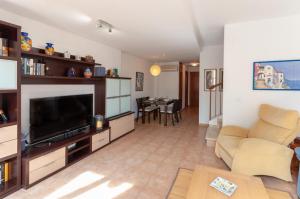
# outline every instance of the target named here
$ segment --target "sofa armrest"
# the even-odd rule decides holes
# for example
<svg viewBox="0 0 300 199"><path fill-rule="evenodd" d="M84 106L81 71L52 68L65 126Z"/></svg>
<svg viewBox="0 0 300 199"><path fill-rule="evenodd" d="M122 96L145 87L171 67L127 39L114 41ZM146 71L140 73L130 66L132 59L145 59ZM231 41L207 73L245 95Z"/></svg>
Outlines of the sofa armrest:
<svg viewBox="0 0 300 199"><path fill-rule="evenodd" d="M248 135L249 131L248 129L237 126L229 125L230 126L225 126L221 128L220 134L225 135L231 136L240 137L246 138Z"/></svg>
<svg viewBox="0 0 300 199"><path fill-rule="evenodd" d="M292 181L290 166L294 151L285 146L280 144L265 140L256 138L248 138L242 140L234 157L232 165L232 171L249 175L264 175L276 177L283 180L288 181Z"/></svg>

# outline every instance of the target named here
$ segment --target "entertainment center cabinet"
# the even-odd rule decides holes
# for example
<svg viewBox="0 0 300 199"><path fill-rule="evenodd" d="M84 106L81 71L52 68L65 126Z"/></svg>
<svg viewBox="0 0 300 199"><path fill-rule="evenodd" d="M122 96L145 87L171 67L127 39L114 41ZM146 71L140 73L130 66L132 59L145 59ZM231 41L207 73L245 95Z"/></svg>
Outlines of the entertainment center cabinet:
<svg viewBox="0 0 300 199"><path fill-rule="evenodd" d="M8 40L9 48L9 52L8 56L4 56L0 55L0 111L3 111L7 117L7 121L0 120L0 169L8 168L9 177L0 184L0 199L14 192L22 187L28 188L99 150L113 141L134 130L134 115L131 111L131 78L119 77L101 77L83 78L83 71L87 68L94 69L95 63L84 59L80 60L68 59L64 58L62 53L57 52L51 56L44 53L43 49L33 48L30 52L21 51L21 27L0 20L0 37ZM21 153L21 85L94 85L94 113L104 115L108 121L102 130L98 131L92 128L86 133L79 134L51 144L43 144L28 148ZM25 58L38 60L44 63L48 70L44 76L39 75L23 75L21 58ZM71 65L77 72L77 77L67 77L66 72Z"/></svg>
<svg viewBox="0 0 300 199"><path fill-rule="evenodd" d="M80 134L76 136L70 138L50 145L33 147L28 150L23 154L22 159L22 181L24 188L28 188L69 166L84 158L100 149L110 143L110 127L105 127L100 131L92 130L88 133Z"/></svg>

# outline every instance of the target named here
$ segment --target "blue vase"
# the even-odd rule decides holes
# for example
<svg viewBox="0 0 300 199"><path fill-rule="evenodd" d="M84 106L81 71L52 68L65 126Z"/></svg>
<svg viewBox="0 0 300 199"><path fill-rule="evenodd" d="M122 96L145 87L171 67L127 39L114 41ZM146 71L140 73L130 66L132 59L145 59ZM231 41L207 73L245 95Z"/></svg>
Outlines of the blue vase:
<svg viewBox="0 0 300 199"><path fill-rule="evenodd" d="M53 55L54 53L54 48L52 43L46 43L45 52L47 55Z"/></svg>

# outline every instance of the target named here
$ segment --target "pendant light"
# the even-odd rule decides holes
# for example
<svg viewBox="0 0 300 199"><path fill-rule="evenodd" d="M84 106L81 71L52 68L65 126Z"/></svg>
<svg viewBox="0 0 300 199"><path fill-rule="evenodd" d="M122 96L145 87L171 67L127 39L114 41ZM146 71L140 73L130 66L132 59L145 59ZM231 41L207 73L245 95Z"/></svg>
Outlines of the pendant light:
<svg viewBox="0 0 300 199"><path fill-rule="evenodd" d="M161 67L157 64L153 64L150 68L150 73L154 76L159 76L161 72Z"/></svg>

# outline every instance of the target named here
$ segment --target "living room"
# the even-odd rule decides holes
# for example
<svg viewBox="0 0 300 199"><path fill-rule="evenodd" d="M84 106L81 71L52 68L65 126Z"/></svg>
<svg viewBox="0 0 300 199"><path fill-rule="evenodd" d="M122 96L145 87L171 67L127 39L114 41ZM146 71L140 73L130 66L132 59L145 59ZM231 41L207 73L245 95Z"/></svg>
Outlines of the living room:
<svg viewBox="0 0 300 199"><path fill-rule="evenodd" d="M256 2L232 0L228 2L184 0L175 0L143 2L135 0L120 2L108 0L94 1L63 1L3 0L0 9L0 178L0 198L109 198L154 199L245 198L278 199L299 198L300 190L297 186L300 152L299 106L300 74L299 47L300 3L295 0L288 3L280 0Z"/></svg>

